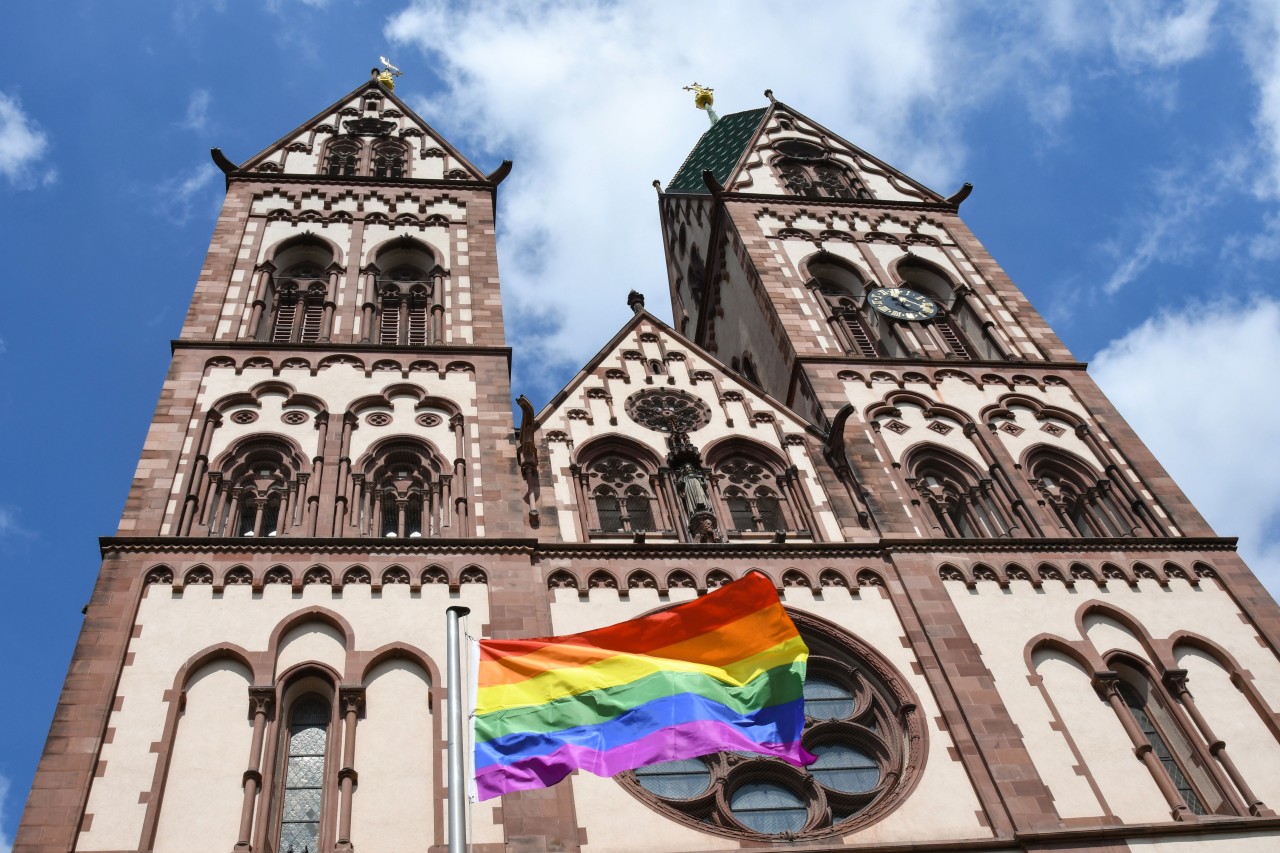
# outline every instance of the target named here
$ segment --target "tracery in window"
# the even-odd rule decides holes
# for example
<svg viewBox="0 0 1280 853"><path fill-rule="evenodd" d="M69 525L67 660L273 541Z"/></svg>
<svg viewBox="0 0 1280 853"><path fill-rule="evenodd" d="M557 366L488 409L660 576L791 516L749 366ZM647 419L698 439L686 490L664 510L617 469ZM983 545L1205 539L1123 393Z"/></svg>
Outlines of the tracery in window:
<svg viewBox="0 0 1280 853"><path fill-rule="evenodd" d="M837 161L829 150L817 144L797 139L789 139L778 143L775 148L781 156L774 162L785 188L794 195L822 198L840 198L844 199L867 198L871 196L858 180L851 168Z"/></svg>
<svg viewBox="0 0 1280 853"><path fill-rule="evenodd" d="M803 526L790 502L794 472L759 454L744 452L735 452L717 459L713 467L715 479L726 516L726 529L740 533L760 533L800 531Z"/></svg>
<svg viewBox="0 0 1280 853"><path fill-rule="evenodd" d="M392 142L385 142L375 147L372 154L373 160L372 174L377 177L396 178L405 177L406 151L400 144Z"/></svg>
<svg viewBox="0 0 1280 853"><path fill-rule="evenodd" d="M302 462L284 441L268 437L251 440L229 453L222 465L222 471L211 476L215 486L212 494L209 522L211 535L246 537L272 537L283 534L298 524L301 484L298 474Z"/></svg>
<svg viewBox="0 0 1280 853"><path fill-rule="evenodd" d="M324 794L325 764L330 714L328 701L316 694L309 694L297 699L290 712L286 743L284 776L281 790L279 842L276 849L284 853L315 853L319 848Z"/></svg>
<svg viewBox="0 0 1280 853"><path fill-rule="evenodd" d="M776 759L745 752L722 753L653 765L614 777L630 792L657 812L700 831L751 841L817 838L852 832L877 822L902 800L922 767L926 743L916 702L889 665L866 645L819 619L792 612L792 618L810 650L807 678L804 689L806 716L803 743L819 760L803 770Z"/></svg>
<svg viewBox="0 0 1280 853"><path fill-rule="evenodd" d="M657 530L654 488L655 475L635 458L620 452L608 452L591 459L583 470L584 487L590 496L594 517L591 529L604 533L645 532Z"/></svg>
<svg viewBox="0 0 1280 853"><path fill-rule="evenodd" d="M358 171L362 148L359 142L351 138L342 138L330 144L327 153L325 173L330 176L355 176Z"/></svg>
<svg viewBox="0 0 1280 853"><path fill-rule="evenodd" d="M1058 451L1039 451L1031 454L1025 466L1030 475L1030 481L1040 494L1044 503L1052 509L1060 524L1072 534L1083 537L1127 537L1135 535L1141 529L1140 522L1116 495L1109 480L1080 460Z"/></svg>
<svg viewBox="0 0 1280 853"><path fill-rule="evenodd" d="M448 469L438 453L418 441L394 439L372 451L360 468L364 473L357 478L356 523L363 535L391 538L442 537L452 525L451 508L452 475L445 473Z"/></svg>
<svg viewBox="0 0 1280 853"><path fill-rule="evenodd" d="M998 498L998 492L990 479L981 478L971 464L954 454L939 447L927 447L916 451L905 467L910 472L906 482L916 491L920 502L928 507L942 535L951 538L993 538L1010 536L1013 524Z"/></svg>

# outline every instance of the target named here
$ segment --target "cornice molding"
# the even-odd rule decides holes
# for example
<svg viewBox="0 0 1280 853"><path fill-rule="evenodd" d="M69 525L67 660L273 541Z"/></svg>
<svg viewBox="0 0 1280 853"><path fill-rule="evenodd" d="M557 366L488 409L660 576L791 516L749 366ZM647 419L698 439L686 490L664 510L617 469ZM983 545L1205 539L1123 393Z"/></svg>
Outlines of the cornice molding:
<svg viewBox="0 0 1280 853"><path fill-rule="evenodd" d="M238 172L228 176L228 188L232 183L295 184L342 187L359 187L366 188L383 186L400 188L409 187L424 189L459 190L481 190L496 196L497 185L484 180L390 178L365 176L350 176L332 177L324 175L269 172Z"/></svg>
<svg viewBox="0 0 1280 853"><path fill-rule="evenodd" d="M886 559L895 554L933 554L943 558L971 554L1060 554L1063 560L1088 554L1236 551L1236 537L1194 537L1066 539L946 539L884 538L872 543L809 543L735 542L700 545L695 543L620 543L606 547L596 542L574 543L547 543L527 538L394 541L364 538L277 538L267 542L225 537L111 537L99 538L101 554L137 554L348 554L360 559L383 556L395 558L411 555L525 555L535 561L554 559L706 559L822 557L828 559Z"/></svg>
<svg viewBox="0 0 1280 853"><path fill-rule="evenodd" d="M712 194L707 192L679 193L660 192L660 198L684 199L689 198L721 202L727 205L736 202L755 204L788 205L803 207L819 206L824 207L849 208L855 207L868 208L913 210L939 212L959 215L959 205L942 202L915 202L896 200L823 198L738 192L727 190L719 194Z"/></svg>
<svg viewBox="0 0 1280 853"><path fill-rule="evenodd" d="M182 339L171 339L171 355L179 350L258 351L285 353L296 351L330 353L336 355L348 354L365 356L374 355L384 355L388 357L402 357L407 354L417 357L437 354L444 355L464 353L473 354L500 355L511 361L513 348L487 345L458 345L408 346L390 348L378 342L353 342L337 346L330 342L298 342L276 343L261 341L194 341Z"/></svg>
<svg viewBox="0 0 1280 853"><path fill-rule="evenodd" d="M1088 363L1076 361L1052 361L970 360L909 358L905 357L884 357L864 358L848 355L797 355L796 363L825 363L854 364L870 368L880 366L898 366L940 369L948 368L962 370L977 368L997 368L1020 372L1032 370L1058 370L1087 371Z"/></svg>

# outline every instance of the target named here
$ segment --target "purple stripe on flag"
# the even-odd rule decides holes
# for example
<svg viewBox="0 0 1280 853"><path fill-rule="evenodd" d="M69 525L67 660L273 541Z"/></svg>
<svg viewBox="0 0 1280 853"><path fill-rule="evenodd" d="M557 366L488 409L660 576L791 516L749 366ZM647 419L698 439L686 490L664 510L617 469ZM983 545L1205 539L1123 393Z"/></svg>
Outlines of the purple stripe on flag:
<svg viewBox="0 0 1280 853"><path fill-rule="evenodd" d="M760 743L753 740L739 727L728 723L709 721L691 721L670 726L628 743L603 751L583 746L567 745L549 753L523 759L509 765L494 764L481 769L476 775L478 798L484 800L514 791L547 787L555 784L578 768L605 777L657 762L695 757L728 750L751 751L779 758L797 766L805 766L816 760L798 741L787 743Z"/></svg>

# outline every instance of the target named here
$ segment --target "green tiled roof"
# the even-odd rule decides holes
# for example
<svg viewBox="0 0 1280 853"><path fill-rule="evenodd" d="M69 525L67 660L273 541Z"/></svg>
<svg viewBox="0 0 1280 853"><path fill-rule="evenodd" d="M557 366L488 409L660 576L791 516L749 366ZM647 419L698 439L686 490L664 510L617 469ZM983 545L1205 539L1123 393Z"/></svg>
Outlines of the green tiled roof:
<svg viewBox="0 0 1280 853"><path fill-rule="evenodd" d="M667 187L667 192L694 193L708 193L702 177L703 170L710 170L721 184L725 182L759 124L767 108L761 108L724 116L703 135Z"/></svg>

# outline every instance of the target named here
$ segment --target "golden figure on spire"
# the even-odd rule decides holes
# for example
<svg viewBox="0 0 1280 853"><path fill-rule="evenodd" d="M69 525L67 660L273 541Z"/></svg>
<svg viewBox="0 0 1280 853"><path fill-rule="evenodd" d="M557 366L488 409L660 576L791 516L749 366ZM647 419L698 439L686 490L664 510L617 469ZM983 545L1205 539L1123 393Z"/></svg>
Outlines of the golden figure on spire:
<svg viewBox="0 0 1280 853"><path fill-rule="evenodd" d="M375 67L371 71L371 75L390 91L394 91L395 85L394 78L402 75L402 71L395 66L385 57L380 56L380 61L384 67L381 70Z"/></svg>
<svg viewBox="0 0 1280 853"><path fill-rule="evenodd" d="M693 91L695 94L695 107L708 113L709 119L713 126L718 120L718 116L712 108L714 100L713 88L703 86L696 82L690 85L683 87L683 91Z"/></svg>

